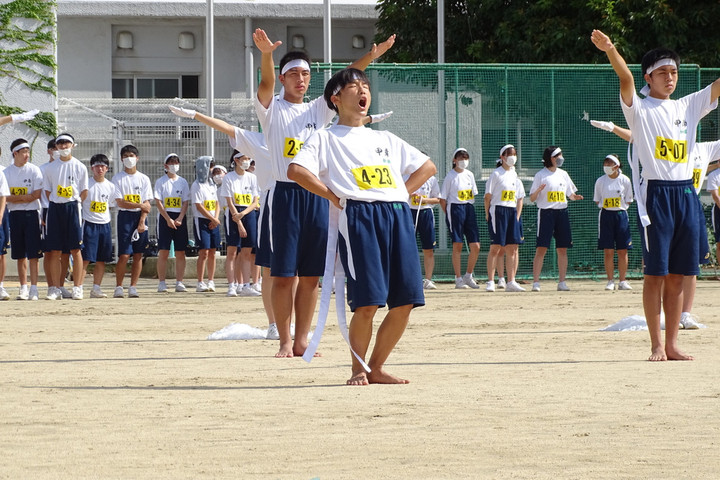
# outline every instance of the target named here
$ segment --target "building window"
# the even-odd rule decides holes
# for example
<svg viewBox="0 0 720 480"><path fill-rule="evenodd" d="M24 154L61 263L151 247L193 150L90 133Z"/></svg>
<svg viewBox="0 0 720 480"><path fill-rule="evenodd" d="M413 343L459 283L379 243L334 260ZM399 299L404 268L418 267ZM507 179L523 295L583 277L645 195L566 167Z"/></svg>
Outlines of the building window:
<svg viewBox="0 0 720 480"><path fill-rule="evenodd" d="M199 76L187 75L182 76L157 78L149 77L136 77L112 78L112 98L173 98L177 97L186 98L199 98Z"/></svg>

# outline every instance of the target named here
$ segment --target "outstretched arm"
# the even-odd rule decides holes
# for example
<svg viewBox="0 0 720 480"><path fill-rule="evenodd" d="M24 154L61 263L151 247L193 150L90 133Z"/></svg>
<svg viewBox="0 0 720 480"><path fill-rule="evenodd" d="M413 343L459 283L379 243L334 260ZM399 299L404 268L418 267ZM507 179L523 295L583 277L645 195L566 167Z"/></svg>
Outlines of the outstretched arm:
<svg viewBox="0 0 720 480"><path fill-rule="evenodd" d="M381 56L391 48L395 41L396 35L392 34L386 41L381 43L380 45L374 44L370 51L354 62L348 68L355 68L361 70L365 70L373 61Z"/></svg>
<svg viewBox="0 0 720 480"><path fill-rule="evenodd" d="M268 109L274 93L275 77L273 53L282 43L281 41L273 42L269 39L265 31L258 28L253 34L253 39L257 48L262 52L261 65L261 78L257 93L257 98L264 107Z"/></svg>
<svg viewBox="0 0 720 480"><path fill-rule="evenodd" d="M605 52L612 66L620 81L620 91L623 102L628 106L632 106L632 102L635 89L633 76L628 67L625 61L619 53L612 42L609 37L599 30L593 30L591 37L593 44L600 50ZM720 84L717 88L720 95Z"/></svg>
<svg viewBox="0 0 720 480"><path fill-rule="evenodd" d="M590 120L590 122L594 127L614 133L619 137L629 142L631 141L632 131L621 127L619 127L612 122L606 122L602 121Z"/></svg>
<svg viewBox="0 0 720 480"><path fill-rule="evenodd" d="M170 105L169 108L176 116L194 119L216 130L226 134L229 138L234 138L235 134L235 130L233 126L222 120L202 114L194 110L175 107Z"/></svg>

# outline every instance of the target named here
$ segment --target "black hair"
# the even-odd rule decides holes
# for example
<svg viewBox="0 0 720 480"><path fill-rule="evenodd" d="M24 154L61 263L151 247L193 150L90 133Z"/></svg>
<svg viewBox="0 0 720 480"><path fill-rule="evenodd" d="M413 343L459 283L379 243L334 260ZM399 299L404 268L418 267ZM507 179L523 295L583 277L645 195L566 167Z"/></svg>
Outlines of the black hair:
<svg viewBox="0 0 720 480"><path fill-rule="evenodd" d="M346 68L334 74L325 86L324 94L324 98L329 108L336 112L339 110L331 100L331 96L335 95L350 83L360 80L361 82L369 84L369 80L364 71L353 68Z"/></svg>
<svg viewBox="0 0 720 480"><path fill-rule="evenodd" d="M282 72L283 67L289 62L297 59L304 60L309 64L311 63L309 56L305 52L299 51L290 51L285 54L281 59L279 65L279 71Z"/></svg>
<svg viewBox="0 0 720 480"><path fill-rule="evenodd" d="M109 160L107 156L103 154L96 154L91 157L90 161L90 165L91 167L95 165L96 164L101 163L109 167Z"/></svg>
<svg viewBox="0 0 720 480"><path fill-rule="evenodd" d="M545 149L545 150L543 154L543 162L544 166L548 168L552 167L552 153L559 147L555 146L550 146Z"/></svg>
<svg viewBox="0 0 720 480"><path fill-rule="evenodd" d="M502 164L502 160L503 159L499 158L498 159L496 162L496 167L500 167Z"/></svg>
<svg viewBox="0 0 720 480"><path fill-rule="evenodd" d="M139 156L139 152L137 148L133 145L129 144L122 147L120 153L121 159L125 153L131 153L135 155L135 156Z"/></svg>
<svg viewBox="0 0 720 480"><path fill-rule="evenodd" d="M29 143L23 138L18 138L11 143L10 147L11 151L18 145L22 144L23 143Z"/></svg>
<svg viewBox="0 0 720 480"><path fill-rule="evenodd" d="M641 63L642 73L644 77L646 70L660 60L667 58L671 59L675 62L678 67L680 66L680 58L678 54L674 51L669 49L660 47L649 51L643 56Z"/></svg>
<svg viewBox="0 0 720 480"><path fill-rule="evenodd" d="M55 139L50 139L47 144L47 148L48 150L57 148L56 147L56 144Z"/></svg>

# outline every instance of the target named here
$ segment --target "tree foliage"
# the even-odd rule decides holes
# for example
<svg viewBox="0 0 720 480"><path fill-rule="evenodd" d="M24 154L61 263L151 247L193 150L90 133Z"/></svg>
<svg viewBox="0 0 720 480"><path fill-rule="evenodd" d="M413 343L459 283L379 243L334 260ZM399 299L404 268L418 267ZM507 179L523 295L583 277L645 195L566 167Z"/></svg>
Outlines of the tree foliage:
<svg viewBox="0 0 720 480"><path fill-rule="evenodd" d="M593 28L601 29L611 37L629 63L639 63L643 53L659 45L676 50L685 63L696 63L704 67L720 66L720 30L715 30L715 22L720 16L720 1L711 0L445 0L445 54L447 63L603 63L607 60L591 43L589 37ZM437 61L437 0L380 0L377 7L379 14L377 39L381 40L393 33L398 33L398 40L393 48L383 57L383 61L403 63L432 62Z"/></svg>

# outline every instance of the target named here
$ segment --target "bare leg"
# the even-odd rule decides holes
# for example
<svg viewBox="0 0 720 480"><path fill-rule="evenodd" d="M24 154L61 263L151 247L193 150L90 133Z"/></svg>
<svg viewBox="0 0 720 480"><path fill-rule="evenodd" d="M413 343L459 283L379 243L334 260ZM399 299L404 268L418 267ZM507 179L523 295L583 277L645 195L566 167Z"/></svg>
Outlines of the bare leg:
<svg viewBox="0 0 720 480"><path fill-rule="evenodd" d="M208 249L201 249L198 251L197 266L197 282L199 283L203 282L205 267L207 262L208 254Z"/></svg>
<svg viewBox="0 0 720 480"><path fill-rule="evenodd" d="M56 287L62 287L64 284L66 278L70 269L70 254L61 253L60 260L61 264L60 279L60 283Z"/></svg>
<svg viewBox="0 0 720 480"><path fill-rule="evenodd" d="M252 248L246 247L240 249L240 254L237 259L236 270L240 272L240 278L243 283L251 283L251 270L252 266L251 259L252 255L251 252Z"/></svg>
<svg viewBox="0 0 720 480"><path fill-rule="evenodd" d="M469 244L470 251L468 257L466 273L473 273L479 254L480 248L480 242L474 242Z"/></svg>
<svg viewBox="0 0 720 480"><path fill-rule="evenodd" d="M617 253L618 259L618 263L619 279L621 282L626 280L626 276L628 267L628 252L627 248L622 250L618 250Z"/></svg>
<svg viewBox="0 0 720 480"><path fill-rule="evenodd" d="M176 251L176 281L181 282L183 281L186 265L186 255L184 251Z"/></svg>
<svg viewBox="0 0 720 480"><path fill-rule="evenodd" d="M263 282L262 283L262 300L266 315L268 318L268 325L272 324L276 322L273 310L271 297L273 288L273 278L270 274L270 269L265 267L261 268Z"/></svg>
<svg viewBox="0 0 720 480"><path fill-rule="evenodd" d="M48 287L52 286L50 282L51 276L50 268L49 265L50 259L51 257L50 252L44 252L43 263L43 267ZM4 255L0 258L4 259ZM1 261L4 263L4 260Z"/></svg>
<svg viewBox="0 0 720 480"><path fill-rule="evenodd" d="M682 312L691 312L694 300L696 285L697 276L683 276L682 287L682 293L683 297L682 304Z"/></svg>
<svg viewBox="0 0 720 480"><path fill-rule="evenodd" d="M31 285L37 285L39 274L39 258L34 258L29 260L29 264L30 280Z"/></svg>
<svg viewBox="0 0 720 480"><path fill-rule="evenodd" d="M158 253L157 266L156 264L157 270L158 279L161 283L166 281L167 266L167 262L169 257L169 250L159 250Z"/></svg>
<svg viewBox="0 0 720 480"><path fill-rule="evenodd" d="M62 285L61 278L61 251L51 251L47 253L47 264L49 273L48 282L49 287L59 287ZM4 274L4 268L3 271Z"/></svg>
<svg viewBox="0 0 720 480"><path fill-rule="evenodd" d="M293 357L293 345L290 327L294 301L293 288L296 277L272 277L272 287L271 291L272 309L276 324L278 328L280 346L279 350L275 356L279 358Z"/></svg>
<svg viewBox="0 0 720 480"><path fill-rule="evenodd" d="M518 246L516 243L511 245L506 245L505 249L506 255L505 259L507 264L506 270L507 270L508 281L515 281L517 269ZM502 265L502 257L500 257L499 265Z"/></svg>
<svg viewBox="0 0 720 480"><path fill-rule="evenodd" d="M83 263L82 271L83 279L87 274L87 270L90 262L86 260L84 260ZM97 270L97 263L94 268L94 274Z"/></svg>
<svg viewBox="0 0 720 480"><path fill-rule="evenodd" d="M558 258L557 259L559 275L559 282L565 282L566 278L568 263L567 248L557 248L557 254Z"/></svg>
<svg viewBox="0 0 720 480"><path fill-rule="evenodd" d="M101 285L103 279L105 268L105 262L96 262L94 268L93 275L93 279L94 285ZM83 272L83 276L86 274L86 268ZM86 262L83 263L86 264Z"/></svg>
<svg viewBox="0 0 720 480"><path fill-rule="evenodd" d="M505 262L509 262L508 254L506 249L503 256L501 253L496 260L495 265L497 272L498 277L501 278L505 277L506 271ZM509 265L508 267L508 277L509 275Z"/></svg>
<svg viewBox="0 0 720 480"><path fill-rule="evenodd" d="M426 279L431 280L434 269L434 249L423 249L423 253L425 276Z"/></svg>
<svg viewBox="0 0 720 480"><path fill-rule="evenodd" d="M374 347L368 365L372 369L367 375L368 383L399 384L408 384L409 380L399 378L384 371L384 365L387 359L406 329L413 306L411 305L405 305L390 309L384 319L378 330Z"/></svg>
<svg viewBox="0 0 720 480"><path fill-rule="evenodd" d="M547 247L537 247L535 255L533 261L533 282L539 282L539 278L542 270L545 255L547 251Z"/></svg>
<svg viewBox="0 0 720 480"><path fill-rule="evenodd" d="M27 284L27 258L21 258L17 260L17 268L18 272L19 282L21 286Z"/></svg>
<svg viewBox="0 0 720 480"><path fill-rule="evenodd" d="M237 254L237 247L233 246L229 246L227 249L226 260L225 265L227 280L229 285L231 285L235 282L238 281L235 270L235 261Z"/></svg>
<svg viewBox="0 0 720 480"><path fill-rule="evenodd" d="M461 277L461 254L463 246L463 243L452 243L452 264L455 277Z"/></svg>
<svg viewBox="0 0 720 480"><path fill-rule="evenodd" d="M76 266L78 271L73 271L73 278L74 286L81 287L84 281L84 276L82 271L82 267L83 263L82 254L80 249L74 249L76 250L71 250L70 254L72 257L74 266Z"/></svg>
<svg viewBox="0 0 720 480"><path fill-rule="evenodd" d="M693 357L682 352L678 348L677 344L678 334L683 302L683 280L684 276L675 274L669 274L665 280L663 295L663 307L665 314L665 351L667 360L693 360Z"/></svg>
<svg viewBox="0 0 720 480"><path fill-rule="evenodd" d="M131 269L131 279L130 286L137 286L142 270L142 264L143 260L142 253L133 253L133 261Z"/></svg>
<svg viewBox="0 0 720 480"><path fill-rule="evenodd" d="M648 360L651 361L663 361L667 360L661 332L661 323L660 316L664 281L666 277L658 276L644 275L643 298L643 307L646 320L651 341L651 355Z"/></svg>
<svg viewBox="0 0 720 480"><path fill-rule="evenodd" d="M128 260L129 260L129 254L120 254L116 266L116 286L122 286L123 284L125 274Z"/></svg>
<svg viewBox="0 0 720 480"><path fill-rule="evenodd" d="M604 249L604 264L607 280L608 282L613 281L614 277L614 249ZM624 280L623 275L620 275L620 281ZM620 257L619 253L617 257ZM617 259L620 260L620 258ZM620 263L620 261L617 262Z"/></svg>
<svg viewBox="0 0 720 480"><path fill-rule="evenodd" d="M376 306L367 306L357 308L353 314L349 327L349 339L351 348L360 358L365 359L372 335L373 325L373 319L378 307ZM346 383L349 385L369 385L366 371L351 352L352 370L352 376Z"/></svg>
<svg viewBox="0 0 720 480"><path fill-rule="evenodd" d="M319 277L299 277L296 294L294 298L295 316L295 337L293 345L293 355L298 356L302 356L307 348L308 344L307 338L315 311L317 301L319 286ZM314 356L320 356L319 353Z"/></svg>
<svg viewBox="0 0 720 480"><path fill-rule="evenodd" d="M207 254L207 261L208 281L214 281L214 276L216 268L216 255L215 257L216 249L211 247Z"/></svg>
<svg viewBox="0 0 720 480"><path fill-rule="evenodd" d="M502 255L504 254L504 250L502 246L495 244L491 244L489 252L487 258L487 262L488 281L494 281L496 266L499 261L501 261Z"/></svg>

